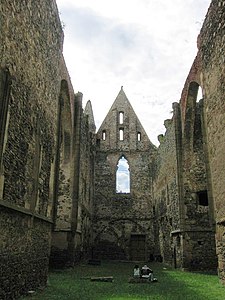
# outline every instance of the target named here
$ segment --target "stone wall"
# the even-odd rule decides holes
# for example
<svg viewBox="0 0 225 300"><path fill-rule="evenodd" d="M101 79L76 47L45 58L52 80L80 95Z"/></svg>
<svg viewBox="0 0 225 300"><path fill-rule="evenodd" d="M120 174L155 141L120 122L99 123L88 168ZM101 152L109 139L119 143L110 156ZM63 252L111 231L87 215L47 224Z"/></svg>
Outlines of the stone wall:
<svg viewBox="0 0 225 300"><path fill-rule="evenodd" d="M217 1L213 0L210 7L201 31L199 38L199 51L201 56L202 62L201 83L203 88L205 105L204 108L207 146L207 159L209 163L208 167L210 176L211 191L210 195L213 199L215 220L216 222L216 235L218 262L218 267L219 275L223 282L225 282L225 267L224 263L225 259L224 255L225 251L224 237L225 231L225 207L224 203L225 193L225 163L224 158L225 136L225 103L224 99L225 95L225 63L224 58L225 46L224 24L225 18L225 1Z"/></svg>
<svg viewBox="0 0 225 300"><path fill-rule="evenodd" d="M50 265L55 267L58 266L62 267L70 263L70 256L68 252L68 236L71 231L71 221L72 199L71 193L73 184L73 181L71 177L71 167L73 163L72 156L72 151L73 121L74 93L70 82L66 75L66 72L62 72L63 76L62 78L58 103L57 134L57 143L56 147L57 149L55 163L55 168L54 179L55 183L54 198L54 206L53 221L54 223L52 235L51 253L50 260Z"/></svg>
<svg viewBox="0 0 225 300"><path fill-rule="evenodd" d="M61 117L59 134L61 142L59 146L59 159L58 163L59 169L57 181L57 205L55 211L55 224L52 236L51 258L50 261L52 267L61 267L74 266L75 263L81 260L86 259L91 256L92 240L92 214L94 187L94 171L95 149L95 126L91 104L89 101L84 112L82 106L82 93L77 93L74 98L73 122L71 123L72 129L68 121L71 117L69 108L70 106L69 89L67 93L67 98L62 98L65 100L61 110ZM66 137L70 141L65 141Z"/></svg>
<svg viewBox="0 0 225 300"><path fill-rule="evenodd" d="M31 215L16 211L15 209L3 208L1 205L0 212L1 210L0 227L1 240L0 247L1 245L0 282L0 299L18 299L20 295L25 294L30 290L35 290L40 287L44 287L46 284L48 276L48 262L51 233L51 224L40 218L32 218Z"/></svg>
<svg viewBox="0 0 225 300"><path fill-rule="evenodd" d="M16 299L29 290L46 285L50 250L52 264L60 266L73 266L76 261L89 257L115 259L149 260L155 256L176 267L196 270L216 267L214 234L216 225L216 235L219 277L225 282L225 245L224 241L225 227L224 213L225 175L224 149L225 145L224 60L224 39L225 1L213 0L210 7L198 39L199 50L183 88L180 103L173 103L173 117L165 122L166 134L159 137L160 143L158 150L149 140L122 88L96 135L93 114L90 101L83 112L81 93L74 94L62 54L63 35L55 0L25 1L11 0L0 4L1 31L0 36L0 247L0 299ZM122 156L129 162L130 190L124 193L115 187L118 163ZM203 99L198 102L197 95L201 87L203 92Z"/></svg>
<svg viewBox="0 0 225 300"><path fill-rule="evenodd" d="M61 77L60 70L63 35L56 6L55 1L12 1L1 2L0 9L1 26L0 41L0 55L1 59L0 80L0 133L1 138L0 159L0 259L0 299L17 299L22 294L29 290L45 285L47 281L48 265L52 222L54 185L54 168L56 155L58 99L59 98Z"/></svg>
<svg viewBox="0 0 225 300"><path fill-rule="evenodd" d="M171 234L179 231L181 218L180 216L181 210L180 208L179 193L180 180L178 163L179 162L177 147L179 130L180 128L180 108L178 104L174 102L173 106L174 110L173 118L164 122L166 128L166 132L164 136L159 136L160 145L158 149L157 157L155 163L154 190L154 200L156 224L155 233L157 240L155 247L158 254L162 256L163 261L170 264L174 264L178 267L181 260L180 255L180 247L176 244L177 237L171 244Z"/></svg>
<svg viewBox="0 0 225 300"><path fill-rule="evenodd" d="M106 117L97 134L96 158L95 169L94 238L94 256L100 258L123 259L131 259L135 260L136 255L133 250L132 243L142 245L139 250L142 252L142 260L148 259L154 252L154 221L152 199L152 179L151 170L152 158L155 148L151 143L132 108L122 88ZM128 162L130 173L130 191L124 192L116 191L116 175L118 162L123 155ZM118 132L122 129L124 134L121 139ZM122 113L122 120L119 119Z"/></svg>
<svg viewBox="0 0 225 300"><path fill-rule="evenodd" d="M201 68L201 61L198 53L185 83L182 93L180 103L173 105L174 110L172 120L167 120L165 123L167 129L165 136L160 136L160 146L158 152L158 158L156 162L156 177L154 180L154 198L156 209L156 220L159 239L158 244L159 250L165 262L172 263L176 267L191 269L216 269L216 259L213 220L213 209L212 202L208 194L210 194L210 178L207 166L207 154L204 128L205 124L203 110L205 99L198 101L197 96L199 88L199 75ZM170 205L168 199L172 199ZM175 189L170 189L172 185Z"/></svg>
<svg viewBox="0 0 225 300"><path fill-rule="evenodd" d="M207 157L205 136L203 107L205 104L205 98L199 101L197 98L198 91L200 88L198 81L199 75L201 68L201 63L198 54L186 82L181 100L181 105L183 113L182 120L183 125L182 132L182 166L183 170L182 179L183 183L181 197L181 202L183 206L183 213L182 228L186 233L183 237L183 267L191 269L202 269L206 268L217 269L214 237L213 216L213 209L210 197L208 195L210 192L209 175L207 167ZM206 251L203 249L209 249Z"/></svg>
<svg viewBox="0 0 225 300"><path fill-rule="evenodd" d="M95 151L95 127L92 109L90 100L88 102L82 115L81 122L80 149L80 155L79 178L79 194L77 223L76 238L76 260L87 259L91 257L91 250L93 245L92 234L92 229L93 211L94 189L94 173Z"/></svg>

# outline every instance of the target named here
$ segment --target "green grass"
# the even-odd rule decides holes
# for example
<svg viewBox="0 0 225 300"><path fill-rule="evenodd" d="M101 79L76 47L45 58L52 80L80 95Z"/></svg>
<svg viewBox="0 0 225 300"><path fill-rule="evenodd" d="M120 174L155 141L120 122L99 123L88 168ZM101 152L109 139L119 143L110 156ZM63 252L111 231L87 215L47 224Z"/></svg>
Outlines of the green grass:
<svg viewBox="0 0 225 300"><path fill-rule="evenodd" d="M31 298L34 300L54 300L58 299L63 300L126 300L124 299L132 300L147 299L164 300L225 300L225 287L220 284L217 275L203 274L198 273L184 272L166 267L162 264L158 263L151 264L150 267L154 270L154 274L158 279L158 283L128 283L129 276L132 276L132 272L134 265L133 263L113 262L102 262L101 266L79 265L73 269L52 271L49 275L49 283L47 288L43 291L39 291L36 295ZM113 276L115 281L111 282L93 282L88 278L92 276Z"/></svg>

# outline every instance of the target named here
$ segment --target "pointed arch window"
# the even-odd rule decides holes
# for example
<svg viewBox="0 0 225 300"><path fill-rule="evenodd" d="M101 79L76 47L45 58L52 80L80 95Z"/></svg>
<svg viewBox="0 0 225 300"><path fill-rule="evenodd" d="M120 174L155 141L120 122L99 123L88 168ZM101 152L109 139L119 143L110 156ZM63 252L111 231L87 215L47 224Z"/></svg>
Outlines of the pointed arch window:
<svg viewBox="0 0 225 300"><path fill-rule="evenodd" d="M201 86L199 86L198 89L196 98L196 102L199 102L202 98L203 100L203 92Z"/></svg>
<svg viewBox="0 0 225 300"><path fill-rule="evenodd" d="M126 160L124 156L122 156L119 160L118 162L116 176L116 193L130 193L130 174L128 161Z"/></svg>
<svg viewBox="0 0 225 300"><path fill-rule="evenodd" d="M193 81L189 83L186 105L185 119L184 130L184 137L189 145L192 145L196 150L193 151L196 151L200 147L202 147L203 143L202 118L203 110L202 101L199 101L204 98L203 92L201 87L197 82Z"/></svg>

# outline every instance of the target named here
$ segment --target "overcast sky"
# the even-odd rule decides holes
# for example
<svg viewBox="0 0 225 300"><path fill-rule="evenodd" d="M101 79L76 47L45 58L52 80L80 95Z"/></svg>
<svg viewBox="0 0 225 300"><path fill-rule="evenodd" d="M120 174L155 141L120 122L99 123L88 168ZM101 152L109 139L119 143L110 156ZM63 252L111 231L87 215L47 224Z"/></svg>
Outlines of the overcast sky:
<svg viewBox="0 0 225 300"><path fill-rule="evenodd" d="M165 132L163 124L165 119L171 118L172 103L179 101L184 83L197 52L196 40L211 0L56 0L58 5L61 20L64 27L64 48L63 52L75 92L79 91L83 93L83 107L89 99L92 104L97 129L99 128L122 86L138 117L145 129L150 139L154 144L158 145L157 136Z"/></svg>

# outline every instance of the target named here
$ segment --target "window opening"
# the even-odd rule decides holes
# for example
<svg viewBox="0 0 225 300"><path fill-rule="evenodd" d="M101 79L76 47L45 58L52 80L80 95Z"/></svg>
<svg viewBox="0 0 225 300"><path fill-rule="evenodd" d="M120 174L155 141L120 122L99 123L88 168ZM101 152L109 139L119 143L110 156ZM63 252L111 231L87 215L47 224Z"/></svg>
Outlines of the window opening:
<svg viewBox="0 0 225 300"><path fill-rule="evenodd" d="M196 102L199 102L202 98L203 100L203 95L201 86L199 86L198 89L197 93Z"/></svg>
<svg viewBox="0 0 225 300"><path fill-rule="evenodd" d="M137 134L137 140L140 141L141 141L141 133L139 131Z"/></svg>
<svg viewBox="0 0 225 300"><path fill-rule="evenodd" d="M105 129L102 133L102 140L104 140L105 142L106 138L106 132Z"/></svg>
<svg viewBox="0 0 225 300"><path fill-rule="evenodd" d="M156 214L155 206L153 206L153 216L157 215Z"/></svg>
<svg viewBox="0 0 225 300"><path fill-rule="evenodd" d="M124 130L123 129L119 129L119 140L122 141L124 140Z"/></svg>
<svg viewBox="0 0 225 300"><path fill-rule="evenodd" d="M119 124L123 124L124 120L124 113L123 112L119 112Z"/></svg>
<svg viewBox="0 0 225 300"><path fill-rule="evenodd" d="M203 241L199 240L198 243L198 245L203 245L205 243Z"/></svg>
<svg viewBox="0 0 225 300"><path fill-rule="evenodd" d="M128 161L126 160L124 156L122 156L120 160L118 162L116 176L116 192L119 193L130 193L130 174Z"/></svg>
<svg viewBox="0 0 225 300"><path fill-rule="evenodd" d="M207 190L203 191L197 192L198 200L198 204L202 206L208 206L208 199Z"/></svg>

